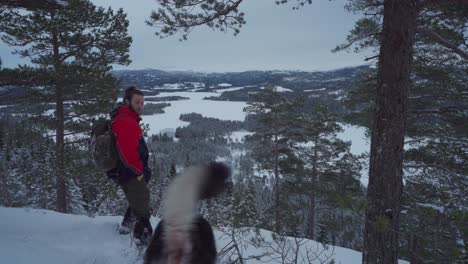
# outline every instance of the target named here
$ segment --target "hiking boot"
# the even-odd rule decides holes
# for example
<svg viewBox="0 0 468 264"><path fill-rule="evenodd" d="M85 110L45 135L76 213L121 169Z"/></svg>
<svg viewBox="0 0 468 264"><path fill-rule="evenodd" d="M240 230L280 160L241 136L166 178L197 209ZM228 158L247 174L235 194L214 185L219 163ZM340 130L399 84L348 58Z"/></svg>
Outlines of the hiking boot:
<svg viewBox="0 0 468 264"><path fill-rule="evenodd" d="M123 219L118 229L119 234L124 235L126 235L130 233L131 232L136 220L136 218L133 213L130 207L128 207L126 211Z"/></svg>
<svg viewBox="0 0 468 264"><path fill-rule="evenodd" d="M137 218L137 219L134 226L133 232L133 236L135 240L135 243L139 246L146 246L150 243L153 231L149 218Z"/></svg>

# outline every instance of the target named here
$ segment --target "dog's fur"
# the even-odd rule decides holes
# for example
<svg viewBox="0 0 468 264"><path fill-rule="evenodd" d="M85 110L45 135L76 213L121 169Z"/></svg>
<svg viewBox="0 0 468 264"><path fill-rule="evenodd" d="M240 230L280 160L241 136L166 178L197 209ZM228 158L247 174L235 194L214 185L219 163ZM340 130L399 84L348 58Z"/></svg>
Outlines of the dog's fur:
<svg viewBox="0 0 468 264"><path fill-rule="evenodd" d="M217 162L213 162L208 164L194 167L191 168L183 174L175 178L167 190L166 197L163 203L163 208L162 219L155 231L153 238L146 251L144 264L193 264L197 263L210 264L215 263L217 255L214 237L212 229L209 223L201 216L197 215L196 211L199 200L213 197L219 194L228 187L231 171L226 165Z"/></svg>

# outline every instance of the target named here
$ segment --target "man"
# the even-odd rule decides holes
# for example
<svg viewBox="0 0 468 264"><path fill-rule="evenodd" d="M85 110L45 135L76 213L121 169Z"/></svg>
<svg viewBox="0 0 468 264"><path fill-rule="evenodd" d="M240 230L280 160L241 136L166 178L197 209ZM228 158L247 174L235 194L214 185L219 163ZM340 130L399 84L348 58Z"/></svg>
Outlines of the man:
<svg viewBox="0 0 468 264"><path fill-rule="evenodd" d="M108 176L116 180L123 190L129 205L119 230L121 234L129 233L133 224L133 234L135 241L138 245L145 245L149 243L153 231L150 222L150 208L149 204L150 198L149 191L147 184L151 176L151 171L148 166L149 151L144 139L142 130L139 124L144 104L144 95L142 91L133 86L126 88L122 104L112 111L111 116L113 121L112 128L116 141L116 146L120 159L118 167L107 172Z"/></svg>

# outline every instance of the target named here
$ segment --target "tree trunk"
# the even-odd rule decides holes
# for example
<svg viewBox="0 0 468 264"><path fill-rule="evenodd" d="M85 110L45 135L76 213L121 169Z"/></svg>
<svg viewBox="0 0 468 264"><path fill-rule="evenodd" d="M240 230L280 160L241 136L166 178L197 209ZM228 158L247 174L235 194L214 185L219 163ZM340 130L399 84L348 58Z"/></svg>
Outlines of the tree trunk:
<svg viewBox="0 0 468 264"><path fill-rule="evenodd" d="M314 150L314 154L312 158L312 173L311 182L312 186L309 195L309 207L307 231L307 237L310 239L314 239L315 233L315 224L316 198L317 170L317 139L314 144L315 144Z"/></svg>
<svg viewBox="0 0 468 264"><path fill-rule="evenodd" d="M409 247L410 245L410 264L424 264L424 262L421 258L420 256L421 250L418 239L417 238L415 235L411 235L410 240Z"/></svg>
<svg viewBox="0 0 468 264"><path fill-rule="evenodd" d="M314 239L315 231L314 233L315 221L315 194L313 189L312 191L309 195L309 209L307 227L307 238L312 239Z"/></svg>
<svg viewBox="0 0 468 264"><path fill-rule="evenodd" d="M278 140L278 136L279 135L275 134L274 153L275 162L274 167L275 182L274 191L275 199L274 203L275 209L275 232L278 233L280 232L280 218L281 220L280 211L280 203L279 205L280 197L280 192L279 171L279 159Z"/></svg>
<svg viewBox="0 0 468 264"><path fill-rule="evenodd" d="M386 0L384 4L384 16L379 61L378 81L375 113L372 133L368 191L367 196L368 206L366 212L363 251L363 263L370 264L396 264L398 259L398 251L400 202L402 190L402 172L403 148L406 120L408 89L410 84L410 75L417 9L415 0Z"/></svg>
<svg viewBox="0 0 468 264"><path fill-rule="evenodd" d="M65 213L67 212L67 197L65 177L65 165L64 158L65 154L64 133L64 109L63 86L61 81L60 70L59 45L58 42L58 34L56 28L52 32L52 39L54 59L55 73L55 81L56 109L56 140L57 174L57 202L56 200L57 211ZM52 20L54 15L52 14Z"/></svg>

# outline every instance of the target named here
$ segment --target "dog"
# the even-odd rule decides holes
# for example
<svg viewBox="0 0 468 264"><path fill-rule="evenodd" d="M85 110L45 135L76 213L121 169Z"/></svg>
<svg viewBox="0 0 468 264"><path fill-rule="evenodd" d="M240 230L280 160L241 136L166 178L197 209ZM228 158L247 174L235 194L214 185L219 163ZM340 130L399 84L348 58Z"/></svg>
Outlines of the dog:
<svg viewBox="0 0 468 264"><path fill-rule="evenodd" d="M206 164L192 167L181 175L176 177L167 190L166 196L163 202L162 215L162 219L156 228L151 242L146 250L144 260L144 264L213 264L216 262L217 254L215 241L212 229L210 225L202 216L198 215L196 211L200 200L206 199L214 197L230 187L230 183L231 172L230 168L224 164L219 162L213 162Z"/></svg>

